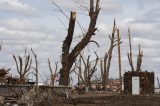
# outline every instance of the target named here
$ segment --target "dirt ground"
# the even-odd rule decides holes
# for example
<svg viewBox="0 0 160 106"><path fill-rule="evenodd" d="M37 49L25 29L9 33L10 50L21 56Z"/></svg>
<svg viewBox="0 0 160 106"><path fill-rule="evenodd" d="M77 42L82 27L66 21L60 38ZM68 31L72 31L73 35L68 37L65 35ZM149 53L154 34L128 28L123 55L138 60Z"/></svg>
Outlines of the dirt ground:
<svg viewBox="0 0 160 106"><path fill-rule="evenodd" d="M124 95L116 95L100 94L85 94L83 95L72 95L73 99L71 99L69 103L63 104L57 104L57 106L160 106L160 95L144 96L140 96Z"/></svg>
<svg viewBox="0 0 160 106"><path fill-rule="evenodd" d="M160 106L160 95L151 95L141 96L143 95L137 96L127 95L105 94L85 94L81 95L72 95L71 98L62 100L62 98L56 99L58 100L61 99L61 102L57 102L57 104L55 101L49 100L47 99L43 101L38 104L34 105L35 106ZM20 106L28 106L26 105L17 105ZM11 105L5 105L8 106L13 106Z"/></svg>

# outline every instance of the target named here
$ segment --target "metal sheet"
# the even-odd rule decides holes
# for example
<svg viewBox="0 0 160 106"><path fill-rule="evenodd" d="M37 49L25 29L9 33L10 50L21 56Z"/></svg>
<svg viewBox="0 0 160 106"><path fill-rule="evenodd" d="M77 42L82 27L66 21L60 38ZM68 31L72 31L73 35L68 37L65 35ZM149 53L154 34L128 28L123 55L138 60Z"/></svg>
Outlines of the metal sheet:
<svg viewBox="0 0 160 106"><path fill-rule="evenodd" d="M132 78L132 95L139 95L140 93L140 78L136 76L135 76L133 77Z"/></svg>

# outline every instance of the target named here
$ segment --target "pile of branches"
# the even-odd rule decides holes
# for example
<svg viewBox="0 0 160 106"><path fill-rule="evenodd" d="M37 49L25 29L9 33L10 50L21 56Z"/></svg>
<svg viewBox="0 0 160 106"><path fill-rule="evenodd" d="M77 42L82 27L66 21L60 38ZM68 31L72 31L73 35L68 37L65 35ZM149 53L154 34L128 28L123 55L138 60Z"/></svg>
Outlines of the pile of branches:
<svg viewBox="0 0 160 106"><path fill-rule="evenodd" d="M10 69L1 68L0 71L0 78L4 78L8 73Z"/></svg>
<svg viewBox="0 0 160 106"><path fill-rule="evenodd" d="M12 85L19 84L20 84L20 79L15 77L9 76L7 76L6 80L6 84Z"/></svg>

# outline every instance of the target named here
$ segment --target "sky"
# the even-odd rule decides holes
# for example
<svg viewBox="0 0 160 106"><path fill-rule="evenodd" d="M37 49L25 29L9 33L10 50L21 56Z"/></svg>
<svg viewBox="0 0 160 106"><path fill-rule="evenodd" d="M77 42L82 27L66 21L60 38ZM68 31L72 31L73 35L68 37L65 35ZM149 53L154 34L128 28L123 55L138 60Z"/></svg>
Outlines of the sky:
<svg viewBox="0 0 160 106"><path fill-rule="evenodd" d="M38 55L39 64L39 68L41 76L40 81L48 76L49 76L49 70L47 60L49 57L52 63L52 67L55 69L54 62L59 61L60 64L60 59L62 48L62 44L67 34L67 30L69 19L61 13L53 3L52 0L0 0L0 39L3 43L2 50L0 53L0 67L11 68L10 74L17 75L15 64L12 56L13 54L24 56L24 47L30 50L31 46ZM160 68L159 64L160 62L160 47L159 43L160 39L159 35L160 33L160 1L158 0L101 0L100 4L101 10L97 22L97 26L98 30L95 35L91 38L100 44L100 49L93 43L89 44L85 49L85 56L91 54L92 59L95 60L94 51L96 51L99 57L103 57L106 51L108 50L110 42L108 37L112 30L113 20L116 19L117 26L120 30L122 41L121 47L122 57L122 68L123 72L131 70L127 58L127 53L129 50L128 38L127 33L129 27L131 31L132 42L134 66L136 67L136 63L138 50L138 45L140 44L143 51L143 57L142 68L143 70L154 71L156 76L160 76L159 70ZM69 18L70 12L73 11L77 12L77 20L80 24L84 31L86 31L88 27L89 19L88 12L89 0L53 0L63 11ZM110 73L110 78L118 78L118 65L117 48L114 48L113 55L112 63ZM80 41L81 37L76 36L82 36L82 32L78 24L76 22L76 28L74 34L75 39L73 40L72 47ZM59 69L62 67L59 63Z"/></svg>

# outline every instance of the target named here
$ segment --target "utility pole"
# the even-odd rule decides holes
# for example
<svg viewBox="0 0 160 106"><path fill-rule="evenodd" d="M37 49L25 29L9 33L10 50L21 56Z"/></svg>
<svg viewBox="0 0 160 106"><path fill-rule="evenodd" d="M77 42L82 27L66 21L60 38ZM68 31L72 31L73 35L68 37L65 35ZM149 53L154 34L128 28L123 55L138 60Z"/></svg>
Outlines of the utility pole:
<svg viewBox="0 0 160 106"><path fill-rule="evenodd" d="M160 84L159 79L157 76L158 86L160 89Z"/></svg>
<svg viewBox="0 0 160 106"><path fill-rule="evenodd" d="M120 93L122 93L122 82L121 69L121 54L120 43L121 41L119 40L121 40L119 32L119 29L117 29L117 33L118 45L118 55L119 69L119 73L120 87Z"/></svg>
<svg viewBox="0 0 160 106"><path fill-rule="evenodd" d="M78 86L80 86L80 79L78 74Z"/></svg>

